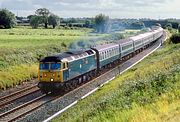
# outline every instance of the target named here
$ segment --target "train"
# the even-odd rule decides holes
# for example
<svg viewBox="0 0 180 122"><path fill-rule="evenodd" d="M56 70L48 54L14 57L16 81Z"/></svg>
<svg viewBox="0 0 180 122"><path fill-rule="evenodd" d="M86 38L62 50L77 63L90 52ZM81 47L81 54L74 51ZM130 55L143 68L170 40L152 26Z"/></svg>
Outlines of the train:
<svg viewBox="0 0 180 122"><path fill-rule="evenodd" d="M163 36L163 28L159 27L155 27L149 31L138 35L117 41L114 43L112 43L101 45L84 50L73 50L61 53L56 55L44 57L45 58L41 59L39 63L38 78L39 81L38 86L43 93L55 92L63 90L68 90L78 86L78 85L86 82L99 75L104 71L108 69L113 66L116 66L118 63L131 57L142 51L151 45Z"/></svg>

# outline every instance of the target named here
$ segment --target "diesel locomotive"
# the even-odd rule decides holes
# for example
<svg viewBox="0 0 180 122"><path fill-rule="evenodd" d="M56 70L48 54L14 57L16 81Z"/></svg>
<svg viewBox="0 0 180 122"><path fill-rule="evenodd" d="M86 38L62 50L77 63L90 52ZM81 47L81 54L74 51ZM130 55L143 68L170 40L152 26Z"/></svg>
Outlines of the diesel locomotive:
<svg viewBox="0 0 180 122"><path fill-rule="evenodd" d="M77 86L77 85L88 81L99 74L101 72L105 69L106 69L111 65L115 65L116 63L121 61L128 57L133 56L134 54L139 52L151 45L151 44L159 39L160 39L163 34L163 30L161 27L157 27L152 30L148 32L124 39L120 40L115 43L106 44L91 48L87 50L78 50L70 51L59 54L53 56L49 56L42 59L41 59L39 64L38 79L39 81L38 86L41 90L41 91L46 93L59 91L61 89L65 90L70 89Z"/></svg>

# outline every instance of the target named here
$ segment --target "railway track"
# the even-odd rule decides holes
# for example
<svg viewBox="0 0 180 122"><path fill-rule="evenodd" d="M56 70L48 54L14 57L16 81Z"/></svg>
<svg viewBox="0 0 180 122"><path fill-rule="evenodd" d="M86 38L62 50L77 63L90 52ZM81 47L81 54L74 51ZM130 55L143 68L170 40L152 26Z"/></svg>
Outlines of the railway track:
<svg viewBox="0 0 180 122"><path fill-rule="evenodd" d="M0 98L0 109L1 109L5 106L12 103L13 102L23 97L34 93L40 91L38 87L37 89L37 85L32 85L34 86L31 86L25 89L23 89L14 93L10 94Z"/></svg>
<svg viewBox="0 0 180 122"><path fill-rule="evenodd" d="M45 104L54 100L58 98L59 97L61 96L52 96L44 94L40 96L39 97L28 102L19 106L8 111L4 113L0 114L0 122L11 122L15 121L20 118L37 109Z"/></svg>
<svg viewBox="0 0 180 122"><path fill-rule="evenodd" d="M6 112L2 114L0 114L0 121L4 122L8 121L9 122L14 121L19 118L26 114L27 114L35 109L36 109L46 102L48 101L42 99L45 98L46 95L43 95L39 97L26 103L19 106Z"/></svg>

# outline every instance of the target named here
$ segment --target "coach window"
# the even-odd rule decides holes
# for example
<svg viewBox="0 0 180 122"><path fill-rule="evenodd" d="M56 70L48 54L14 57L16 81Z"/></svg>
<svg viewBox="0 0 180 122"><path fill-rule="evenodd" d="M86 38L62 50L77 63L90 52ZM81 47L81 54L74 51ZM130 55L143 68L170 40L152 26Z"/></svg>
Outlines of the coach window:
<svg viewBox="0 0 180 122"><path fill-rule="evenodd" d="M104 52L102 52L102 59L104 59Z"/></svg>
<svg viewBox="0 0 180 122"><path fill-rule="evenodd" d="M106 51L106 56L105 54L107 60L108 56L108 51Z"/></svg>
<svg viewBox="0 0 180 122"><path fill-rule="evenodd" d="M104 59L106 59L106 52L104 52Z"/></svg>
<svg viewBox="0 0 180 122"><path fill-rule="evenodd" d="M103 60L103 53L101 53L101 60Z"/></svg>
<svg viewBox="0 0 180 122"><path fill-rule="evenodd" d="M107 51L105 51L105 60L107 57Z"/></svg>
<svg viewBox="0 0 180 122"><path fill-rule="evenodd" d="M104 53L103 52L101 53L102 59L103 61L104 58Z"/></svg>
<svg viewBox="0 0 180 122"><path fill-rule="evenodd" d="M103 59L105 59L105 52L103 52Z"/></svg>
<svg viewBox="0 0 180 122"><path fill-rule="evenodd" d="M104 52L102 52L102 59L104 59Z"/></svg>

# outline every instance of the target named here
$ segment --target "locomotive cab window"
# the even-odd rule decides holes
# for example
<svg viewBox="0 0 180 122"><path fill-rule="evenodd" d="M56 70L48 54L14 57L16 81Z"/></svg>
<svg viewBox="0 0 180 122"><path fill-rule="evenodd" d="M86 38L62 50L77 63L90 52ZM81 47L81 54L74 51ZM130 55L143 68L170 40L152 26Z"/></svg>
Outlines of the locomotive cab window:
<svg viewBox="0 0 180 122"><path fill-rule="evenodd" d="M49 63L41 63L40 66L40 70L49 70Z"/></svg>
<svg viewBox="0 0 180 122"><path fill-rule="evenodd" d="M50 65L50 69L53 70L60 70L61 66L61 64L59 63L51 63Z"/></svg>

